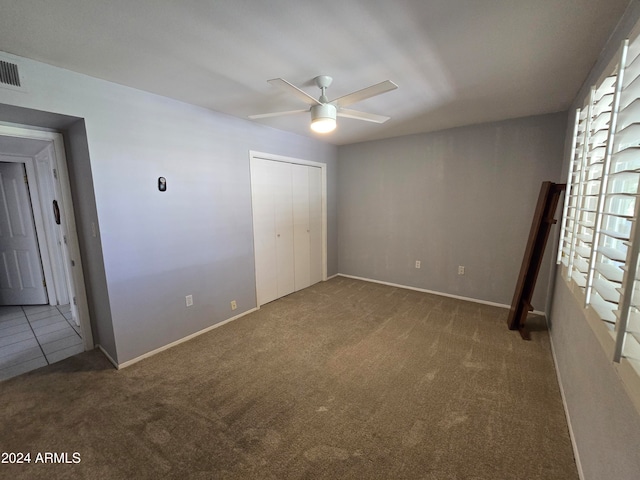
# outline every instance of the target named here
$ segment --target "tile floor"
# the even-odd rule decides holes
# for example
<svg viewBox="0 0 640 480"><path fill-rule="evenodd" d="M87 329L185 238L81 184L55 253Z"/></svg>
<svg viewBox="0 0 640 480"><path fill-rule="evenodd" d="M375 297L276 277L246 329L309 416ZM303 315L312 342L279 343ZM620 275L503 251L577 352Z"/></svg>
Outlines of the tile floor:
<svg viewBox="0 0 640 480"><path fill-rule="evenodd" d="M0 381L58 361L83 351L83 346L80 331L71 318L70 306L0 306Z"/></svg>

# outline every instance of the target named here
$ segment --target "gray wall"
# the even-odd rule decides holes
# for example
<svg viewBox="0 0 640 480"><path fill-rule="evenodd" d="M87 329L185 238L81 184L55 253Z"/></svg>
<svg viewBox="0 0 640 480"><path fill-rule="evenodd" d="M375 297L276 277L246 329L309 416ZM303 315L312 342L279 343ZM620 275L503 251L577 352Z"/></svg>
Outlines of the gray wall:
<svg viewBox="0 0 640 480"><path fill-rule="evenodd" d="M250 309L256 306L249 168L249 149L328 163L328 275L337 273L336 173L336 148L320 141L287 133L172 100L25 59L15 57L28 81L26 93L0 88L0 103L84 119L90 166L78 167L75 174L91 172L96 212L87 214L97 216L99 237L91 237L90 222L82 222L80 236L85 240L84 252L102 253L102 259L89 255L88 281L95 283L103 269L108 293L108 303L93 302L98 317L111 317L115 348L105 345L112 356L121 363ZM160 175L167 178L168 188L164 194L157 191L157 179ZM187 310L184 299L187 294L193 294L194 305ZM238 310L231 312L230 300L237 300Z"/></svg>
<svg viewBox="0 0 640 480"><path fill-rule="evenodd" d="M552 313L552 338L558 370L566 402L570 422L585 480L613 479L618 480L637 480L640 475L640 416L635 408L604 350L587 323L582 306L577 301L562 278L557 278Z"/></svg>
<svg viewBox="0 0 640 480"><path fill-rule="evenodd" d="M338 151L338 191L339 269L341 273L503 304L511 304L542 180L559 181L567 113L561 113L491 123L340 147ZM541 271L532 303L537 310L545 310L550 261L547 257ZM457 275L458 265L465 265L465 276ZM421 269L415 269L415 260L421 260Z"/></svg>
<svg viewBox="0 0 640 480"><path fill-rule="evenodd" d="M97 212L85 125L83 120L78 120L64 130L65 140L65 146L70 183L73 187L72 194L79 244L82 258L88 304L94 342L100 345L108 352L116 352L116 346L110 308L107 282L103 259L102 247L99 236L93 237L92 223L98 227Z"/></svg>
<svg viewBox="0 0 640 480"><path fill-rule="evenodd" d="M614 366L612 359L608 358L585 317L582 306L569 291L559 268L555 274L554 296L549 317L551 324L551 337L556 357L556 362L566 401L567 410L585 480L597 480L609 478L619 480L636 480L640 474L640 413L635 408ZM619 48L621 41L626 37L640 17L640 2L634 0L604 50L599 60L587 78L568 115L567 139L563 167L563 178L567 176L571 144L572 126L576 109L583 104L590 89Z"/></svg>

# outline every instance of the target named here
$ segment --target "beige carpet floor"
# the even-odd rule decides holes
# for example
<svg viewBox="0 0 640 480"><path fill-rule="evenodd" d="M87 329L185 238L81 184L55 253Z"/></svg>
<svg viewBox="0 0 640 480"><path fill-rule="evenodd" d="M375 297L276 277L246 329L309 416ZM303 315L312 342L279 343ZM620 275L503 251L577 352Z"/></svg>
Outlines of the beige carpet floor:
<svg viewBox="0 0 640 480"><path fill-rule="evenodd" d="M117 372L98 351L89 352L0 383L0 452L31 452L32 464L0 464L0 479L355 479L496 480L517 479L572 480L578 478L550 349L548 333L539 320L529 343L507 329L504 309L339 277L265 305L258 311ZM35 464L36 454L47 452L79 454L80 464Z"/></svg>

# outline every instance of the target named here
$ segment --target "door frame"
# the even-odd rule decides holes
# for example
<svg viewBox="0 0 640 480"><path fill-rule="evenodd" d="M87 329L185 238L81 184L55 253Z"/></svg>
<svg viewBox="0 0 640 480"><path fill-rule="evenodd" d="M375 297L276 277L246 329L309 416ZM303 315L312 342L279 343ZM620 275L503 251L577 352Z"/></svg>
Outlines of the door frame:
<svg viewBox="0 0 640 480"><path fill-rule="evenodd" d="M68 291L72 316L77 319L80 327L84 350L90 350L94 348L93 338L89 313L87 296L81 257L67 165L63 138L62 134L55 132L18 127L0 124L0 135L28 139L44 140L50 142L53 148L52 166L58 174L56 179L53 169L49 172L54 188L54 194L57 198L62 219L61 226L63 237L66 241L62 247L64 267L66 271ZM36 181L30 184L30 188L39 189L37 177L40 172L34 169Z"/></svg>
<svg viewBox="0 0 640 480"><path fill-rule="evenodd" d="M294 164L317 167L321 169L321 190L322 244L322 281L327 281L327 165L324 163L312 161L291 157L249 150L250 164L251 210L254 251L254 276L256 291L256 308L260 308L258 300L257 270L255 244L255 235L253 219L253 186L251 173L255 159L261 159L270 161Z"/></svg>

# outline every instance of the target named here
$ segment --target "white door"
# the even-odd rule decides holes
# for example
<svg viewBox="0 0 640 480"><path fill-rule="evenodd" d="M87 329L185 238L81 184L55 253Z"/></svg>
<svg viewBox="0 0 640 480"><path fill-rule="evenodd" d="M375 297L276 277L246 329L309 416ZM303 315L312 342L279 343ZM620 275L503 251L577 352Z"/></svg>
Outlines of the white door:
<svg viewBox="0 0 640 480"><path fill-rule="evenodd" d="M274 188L275 202L277 282L278 299L295 291L294 244L293 214L292 201L292 191L291 184L292 180L291 165L286 163L278 162L270 162Z"/></svg>
<svg viewBox="0 0 640 480"><path fill-rule="evenodd" d="M320 282L323 278L322 243L323 236L322 231L322 170L318 167L308 167L309 187L309 232L310 252L310 285Z"/></svg>
<svg viewBox="0 0 640 480"><path fill-rule="evenodd" d="M319 167L292 164L292 180L294 231L295 291L303 289L322 280L322 207L321 203L322 173Z"/></svg>
<svg viewBox="0 0 640 480"><path fill-rule="evenodd" d="M294 288L293 221L291 179L291 170L289 164L261 159L253 159L251 169L253 218L254 222L254 247L256 259L256 279L258 304L262 305L293 292Z"/></svg>
<svg viewBox="0 0 640 480"><path fill-rule="evenodd" d="M310 262L311 258L310 229L309 174L308 172L312 167L301 165L292 164L293 219L294 231L294 252L295 274L295 290L297 291L305 288L311 285L311 277Z"/></svg>
<svg viewBox="0 0 640 480"><path fill-rule="evenodd" d="M256 265L257 300L259 305L270 302L278 298L277 283L276 239L275 218L275 199L273 182L270 167L271 162L260 159L253 159L251 167L252 196L254 235L254 245Z"/></svg>
<svg viewBox="0 0 640 480"><path fill-rule="evenodd" d="M0 163L0 305L31 305L48 303L44 284L42 268L35 230L32 208L27 185L24 165L19 163Z"/></svg>
<svg viewBox="0 0 640 480"><path fill-rule="evenodd" d="M257 298L258 306L307 287L322 280L322 207L321 203L322 173L320 168L309 166L269 160L253 157L251 164L252 197Z"/></svg>

